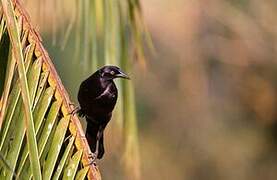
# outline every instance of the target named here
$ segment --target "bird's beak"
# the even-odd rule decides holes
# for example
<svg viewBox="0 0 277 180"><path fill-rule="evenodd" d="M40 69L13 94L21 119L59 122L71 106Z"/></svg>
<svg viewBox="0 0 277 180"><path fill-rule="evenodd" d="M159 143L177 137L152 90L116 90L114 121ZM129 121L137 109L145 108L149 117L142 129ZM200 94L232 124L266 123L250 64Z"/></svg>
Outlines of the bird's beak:
<svg viewBox="0 0 277 180"><path fill-rule="evenodd" d="M125 73L121 71L119 71L119 73L114 76L117 78L119 78L130 79L128 75Z"/></svg>

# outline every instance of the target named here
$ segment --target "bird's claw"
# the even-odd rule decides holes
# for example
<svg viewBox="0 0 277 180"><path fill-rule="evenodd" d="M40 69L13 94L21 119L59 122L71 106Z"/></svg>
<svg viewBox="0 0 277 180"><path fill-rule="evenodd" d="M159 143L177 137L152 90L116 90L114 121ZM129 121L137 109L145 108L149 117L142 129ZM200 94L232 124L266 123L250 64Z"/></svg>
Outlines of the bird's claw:
<svg viewBox="0 0 277 180"><path fill-rule="evenodd" d="M92 164L96 165L97 154L95 153L90 152L88 155L88 157L90 161L88 165L92 165Z"/></svg>
<svg viewBox="0 0 277 180"><path fill-rule="evenodd" d="M78 106L76 107L70 112L69 111L69 115L74 115L79 112L81 108Z"/></svg>

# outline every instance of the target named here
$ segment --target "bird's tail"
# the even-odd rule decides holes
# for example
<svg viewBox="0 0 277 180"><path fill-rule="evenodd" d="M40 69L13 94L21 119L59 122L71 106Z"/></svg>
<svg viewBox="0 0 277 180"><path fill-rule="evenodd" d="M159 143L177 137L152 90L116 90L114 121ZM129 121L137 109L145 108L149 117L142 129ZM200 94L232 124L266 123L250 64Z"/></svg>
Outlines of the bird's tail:
<svg viewBox="0 0 277 180"><path fill-rule="evenodd" d="M100 159L102 158L105 152L104 147L104 135L103 132L99 140L99 145L97 158Z"/></svg>
<svg viewBox="0 0 277 180"><path fill-rule="evenodd" d="M97 134L99 130L99 125L97 123L93 122L88 119L87 120L87 126L86 133L86 137L88 141L88 143L92 152L95 152L96 148L97 136Z"/></svg>
<svg viewBox="0 0 277 180"><path fill-rule="evenodd" d="M88 141L88 143L92 152L94 152L96 151L97 135L99 133L100 129L103 131L103 128L100 128L100 125L92 120L91 120L87 118L87 124L86 137ZM100 159L103 157L104 153L104 135L102 131L100 138L99 137L99 142L97 158Z"/></svg>

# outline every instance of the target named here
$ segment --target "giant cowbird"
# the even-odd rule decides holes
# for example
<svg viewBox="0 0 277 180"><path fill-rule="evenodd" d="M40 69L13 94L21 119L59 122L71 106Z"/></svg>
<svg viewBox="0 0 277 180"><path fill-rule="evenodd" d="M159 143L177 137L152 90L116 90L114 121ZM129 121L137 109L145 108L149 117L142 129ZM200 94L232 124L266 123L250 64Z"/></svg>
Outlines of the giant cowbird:
<svg viewBox="0 0 277 180"><path fill-rule="evenodd" d="M86 119L87 123L86 137L92 152L94 152L93 157L93 162L96 158L101 159L104 154L104 135L103 133L106 126L110 120L112 116L112 112L115 106L118 96L118 92L115 83L112 81L116 78L124 78L129 79L129 77L119 68L115 66L104 66L98 70L85 80L81 83L78 94L78 99L80 106L78 110L78 114Z"/></svg>

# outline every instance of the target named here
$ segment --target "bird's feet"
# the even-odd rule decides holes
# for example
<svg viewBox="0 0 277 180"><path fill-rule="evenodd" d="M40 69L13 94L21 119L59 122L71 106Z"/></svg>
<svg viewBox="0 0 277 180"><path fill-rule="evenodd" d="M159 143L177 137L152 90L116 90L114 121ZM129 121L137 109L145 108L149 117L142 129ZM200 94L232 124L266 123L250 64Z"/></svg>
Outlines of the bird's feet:
<svg viewBox="0 0 277 180"><path fill-rule="evenodd" d="M89 161L90 161L88 165L92 165L92 164L96 165L97 153L98 152L93 153L91 151L88 155Z"/></svg>
<svg viewBox="0 0 277 180"><path fill-rule="evenodd" d="M69 115L75 115L77 112L78 114L81 109L80 106L78 106L76 107L70 112L69 111ZM73 105L75 104L71 104L69 105Z"/></svg>
<svg viewBox="0 0 277 180"><path fill-rule="evenodd" d="M81 118L82 116L82 118L86 116L85 112L82 110L80 106L75 107L70 113L69 111L69 115L75 115L77 113ZM69 104L73 106L75 105L73 104Z"/></svg>

